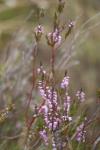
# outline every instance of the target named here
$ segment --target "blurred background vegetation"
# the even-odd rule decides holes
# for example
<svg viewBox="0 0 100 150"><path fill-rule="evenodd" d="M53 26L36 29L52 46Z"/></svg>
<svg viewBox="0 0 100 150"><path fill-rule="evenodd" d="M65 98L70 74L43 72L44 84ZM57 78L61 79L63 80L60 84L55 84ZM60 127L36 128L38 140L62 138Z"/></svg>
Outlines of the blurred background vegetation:
<svg viewBox="0 0 100 150"><path fill-rule="evenodd" d="M0 0L0 110L7 106L12 100L16 105L16 110L13 117L11 113L11 117L4 123L0 125L0 137L2 137L0 141L0 150L18 150L17 144L15 147L16 140L9 145L9 140L3 140L2 135L4 136L8 135L9 136L15 135L19 133L23 125L23 120L24 110L26 99L31 87L32 67L32 62L33 58L32 56L34 45L34 36L33 31L35 26L38 24L38 15L41 10L39 9L44 9L44 16L39 22L45 26L46 30L50 31L50 27L52 27L52 21L54 11L56 6L57 0ZM100 0L78 0L74 1L72 0L68 0L65 7L64 14L61 18L62 22L66 20L67 22L71 19L76 21L76 25L75 29L70 37L66 43L62 47L62 49L58 50L57 64L59 64L59 68L62 68L57 70L59 73L59 79L62 75L60 70L68 69L68 72L71 78L71 90L73 94L78 89L82 87L85 91L87 99L88 97L87 103L89 104L90 112L93 114L97 106L96 102L97 96L97 91L100 87ZM49 57L50 51L46 44L45 45L42 40L40 44L41 49L39 49L38 64L41 60L47 68L48 67L49 61ZM67 52L71 46L75 46L74 47L75 55L71 58L69 64L66 63ZM79 36L73 45L71 45L73 38L79 31ZM97 125L96 131L93 131L92 135L99 130L100 132L100 129ZM97 124L100 124L99 120ZM33 109L33 102L32 107Z"/></svg>

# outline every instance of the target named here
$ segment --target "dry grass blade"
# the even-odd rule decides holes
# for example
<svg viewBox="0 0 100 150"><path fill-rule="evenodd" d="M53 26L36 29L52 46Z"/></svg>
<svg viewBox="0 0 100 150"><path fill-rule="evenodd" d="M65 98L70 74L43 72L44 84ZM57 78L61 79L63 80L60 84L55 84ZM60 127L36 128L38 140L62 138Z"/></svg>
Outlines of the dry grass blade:
<svg viewBox="0 0 100 150"><path fill-rule="evenodd" d="M62 69L66 68L64 67L68 68L76 64L78 64L73 61L72 63L71 60L72 62L73 57L77 54L77 50L81 44L83 44L87 39L89 35L93 29L100 25L100 13L98 13L89 19L84 23L77 29L76 28L73 34L72 32L72 36L63 44L63 47L61 47L59 54L61 56L59 60L59 56L56 64L56 68L60 68L59 67ZM75 21L77 25L78 21L78 20ZM71 63L71 64L70 66L70 61Z"/></svg>

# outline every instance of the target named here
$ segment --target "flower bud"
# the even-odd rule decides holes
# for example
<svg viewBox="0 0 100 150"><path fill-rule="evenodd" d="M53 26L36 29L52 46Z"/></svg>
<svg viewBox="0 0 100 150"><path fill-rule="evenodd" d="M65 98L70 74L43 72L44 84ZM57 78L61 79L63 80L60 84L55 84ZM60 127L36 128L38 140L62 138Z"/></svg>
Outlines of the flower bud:
<svg viewBox="0 0 100 150"><path fill-rule="evenodd" d="M41 37L44 32L44 30L43 26L39 25L37 27L36 26L34 30L35 36L36 41L40 41Z"/></svg>

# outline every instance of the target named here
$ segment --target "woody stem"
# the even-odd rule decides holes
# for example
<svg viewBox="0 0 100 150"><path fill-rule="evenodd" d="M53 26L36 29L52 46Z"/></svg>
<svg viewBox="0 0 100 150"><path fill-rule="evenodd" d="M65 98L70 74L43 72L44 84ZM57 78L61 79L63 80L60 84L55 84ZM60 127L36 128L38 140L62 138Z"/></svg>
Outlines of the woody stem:
<svg viewBox="0 0 100 150"><path fill-rule="evenodd" d="M56 49L52 48L51 61L51 68L53 76L54 76L54 71L55 73L54 69L55 71L54 67L55 59L55 50Z"/></svg>

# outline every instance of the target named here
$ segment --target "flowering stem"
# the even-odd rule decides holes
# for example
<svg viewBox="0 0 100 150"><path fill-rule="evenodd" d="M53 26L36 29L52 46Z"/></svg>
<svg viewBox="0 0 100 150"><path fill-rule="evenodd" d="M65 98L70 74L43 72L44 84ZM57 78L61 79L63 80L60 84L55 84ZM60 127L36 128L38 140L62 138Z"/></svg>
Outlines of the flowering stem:
<svg viewBox="0 0 100 150"><path fill-rule="evenodd" d="M30 104L32 97L32 92L34 88L34 84L33 83L31 90L31 92L30 92L27 104L26 113L25 111L26 122L27 124L28 118L28 112Z"/></svg>
<svg viewBox="0 0 100 150"><path fill-rule="evenodd" d="M37 48L38 44L37 42L33 50L33 58L34 56L33 63L33 68L32 81L32 86L31 90L29 94L28 100L26 101L28 101L27 104L25 114L26 122L27 124L28 118L28 114L30 103L32 99L32 92L34 88L35 80L35 62L38 48L38 46Z"/></svg>
<svg viewBox="0 0 100 150"><path fill-rule="evenodd" d="M27 102L26 111L25 111L26 125L28 121L28 114L30 103L32 99L32 94L34 87L36 77L35 70L35 66L36 60L37 56L36 58L38 52L38 48L39 42L36 42L36 43L33 49L33 59L34 57L33 62L33 68L32 81L32 87L30 92L29 95Z"/></svg>
<svg viewBox="0 0 100 150"><path fill-rule="evenodd" d="M53 131L54 122L54 107L53 102L53 98L54 94L53 96L54 89L52 87L52 92L51 90L52 94L51 100L52 104L52 133L54 130Z"/></svg>
<svg viewBox="0 0 100 150"><path fill-rule="evenodd" d="M55 73L54 69L55 71L54 67L55 59L55 50L53 46L52 50L51 59L51 68L53 76L54 76L54 71Z"/></svg>

